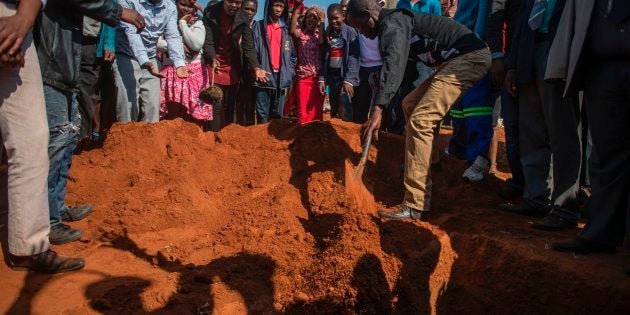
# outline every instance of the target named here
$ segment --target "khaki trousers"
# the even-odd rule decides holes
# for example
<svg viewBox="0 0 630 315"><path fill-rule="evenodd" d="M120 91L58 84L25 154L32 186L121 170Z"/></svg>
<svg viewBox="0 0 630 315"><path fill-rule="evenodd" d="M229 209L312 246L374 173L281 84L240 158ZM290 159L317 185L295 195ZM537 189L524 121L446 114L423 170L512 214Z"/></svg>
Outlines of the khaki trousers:
<svg viewBox="0 0 630 315"><path fill-rule="evenodd" d="M438 124L446 114L450 108L460 97L464 93L488 72L491 62L491 57L488 49L481 49L457 57L445 63L431 76L409 94L403 101L403 110L407 121L406 138L405 171L404 183L406 190L403 205L422 211L430 211L431 184L430 167L433 148L434 134Z"/></svg>
<svg viewBox="0 0 630 315"><path fill-rule="evenodd" d="M47 179L49 164L47 147L49 134L40 68L31 32L25 39L23 46L25 53L25 66L21 68L0 68L0 130L8 158L8 245L10 254L21 256L29 256L48 250L50 246L48 238L50 229L49 222ZM15 5L0 2L0 18L15 14Z"/></svg>

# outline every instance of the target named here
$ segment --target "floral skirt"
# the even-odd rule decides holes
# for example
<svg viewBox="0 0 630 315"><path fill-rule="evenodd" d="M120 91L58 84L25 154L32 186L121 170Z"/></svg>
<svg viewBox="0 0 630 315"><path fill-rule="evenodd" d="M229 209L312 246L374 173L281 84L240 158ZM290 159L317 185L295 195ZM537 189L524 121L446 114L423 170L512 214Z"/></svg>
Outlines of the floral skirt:
<svg viewBox="0 0 630 315"><path fill-rule="evenodd" d="M163 118L168 112L167 103L178 103L185 107L188 114L198 120L208 121L213 120L212 105L202 102L198 97L200 92L209 86L208 74L205 65L200 61L196 61L187 65L191 73L188 78L179 78L176 73L176 67L172 65L167 65L162 68L161 73L166 77L161 80L161 104L160 113Z"/></svg>

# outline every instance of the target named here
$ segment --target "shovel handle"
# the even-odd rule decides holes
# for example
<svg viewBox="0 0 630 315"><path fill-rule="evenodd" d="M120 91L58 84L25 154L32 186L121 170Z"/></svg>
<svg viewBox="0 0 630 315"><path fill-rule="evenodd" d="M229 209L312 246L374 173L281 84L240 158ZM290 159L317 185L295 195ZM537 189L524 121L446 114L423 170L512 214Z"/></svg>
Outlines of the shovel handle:
<svg viewBox="0 0 630 315"><path fill-rule="evenodd" d="M367 136L365 142L363 146L363 149L361 157L359 164L364 164L367 159L372 140L373 132L370 132Z"/></svg>

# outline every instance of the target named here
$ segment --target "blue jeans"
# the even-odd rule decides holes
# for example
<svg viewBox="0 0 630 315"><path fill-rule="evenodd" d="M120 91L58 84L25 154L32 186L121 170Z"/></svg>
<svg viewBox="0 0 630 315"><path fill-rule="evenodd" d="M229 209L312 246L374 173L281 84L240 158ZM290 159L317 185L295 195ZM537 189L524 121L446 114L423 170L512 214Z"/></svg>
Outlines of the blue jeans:
<svg viewBox="0 0 630 315"><path fill-rule="evenodd" d="M353 110L351 101L350 97L343 91L344 78L340 76L332 76L327 79L328 83L329 91L329 96L331 108L331 117L339 118L345 121L352 121L353 117Z"/></svg>
<svg viewBox="0 0 630 315"><path fill-rule="evenodd" d="M79 131L81 118L78 109L77 92L63 91L44 84L44 93L49 129L49 135L50 139L48 147L48 151L50 163L48 178L48 196L50 219L51 227L60 223L62 214L68 209L65 205L66 185L69 171L71 164L73 152L77 145Z"/></svg>
<svg viewBox="0 0 630 315"><path fill-rule="evenodd" d="M269 121L269 119L275 119L282 118L283 114L285 99L285 94L282 88L262 88L256 87L256 110L258 118L258 123L265 123ZM278 73L274 73L274 78L279 85Z"/></svg>

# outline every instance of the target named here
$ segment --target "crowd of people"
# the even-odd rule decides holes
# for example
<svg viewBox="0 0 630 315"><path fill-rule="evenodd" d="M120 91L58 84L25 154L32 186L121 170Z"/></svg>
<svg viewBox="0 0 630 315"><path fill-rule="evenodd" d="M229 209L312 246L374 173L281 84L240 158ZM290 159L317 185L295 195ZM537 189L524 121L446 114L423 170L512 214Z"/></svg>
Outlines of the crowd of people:
<svg viewBox="0 0 630 315"><path fill-rule="evenodd" d="M306 5L303 0L267 0L262 4L262 19L254 20L260 6L257 0L212 1L204 8L192 0L0 0L0 130L8 159L9 249L11 267L54 273L81 269L85 261L58 255L49 247L79 240L83 232L64 223L85 219L93 210L90 204L70 206L65 203L67 177L78 140L102 141L108 97L114 98L116 122L157 122L164 119L182 118L210 131L218 131L230 124L253 125L291 116L301 125L324 118L326 94L331 117L362 124L362 139L371 134L378 140L379 131L405 135L404 199L399 210L378 212L383 219L427 219L431 212L432 171L444 153L468 163L462 178L473 184L496 171L497 127L502 120L505 130L507 160L512 176L498 193L507 202L498 206L502 211L541 218L532 227L547 231L574 229L585 212L587 221L577 238L552 244L555 250L580 253L613 252L625 243L630 248L630 135L622 125L630 118L630 13L630 1L615 0L401 0L396 3L374 0L342 0L325 8ZM433 139L445 122L447 116L454 133L445 152L436 152ZM115 87L115 93L100 93L107 84ZM214 98L200 97L205 93L215 94Z"/></svg>

